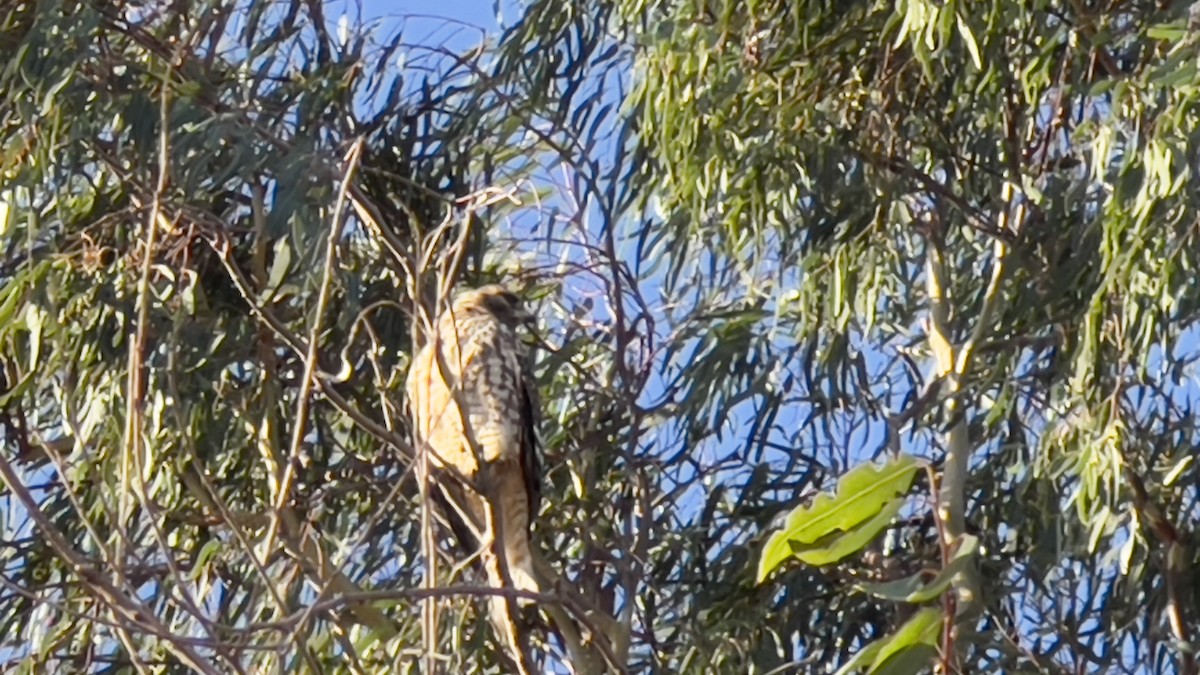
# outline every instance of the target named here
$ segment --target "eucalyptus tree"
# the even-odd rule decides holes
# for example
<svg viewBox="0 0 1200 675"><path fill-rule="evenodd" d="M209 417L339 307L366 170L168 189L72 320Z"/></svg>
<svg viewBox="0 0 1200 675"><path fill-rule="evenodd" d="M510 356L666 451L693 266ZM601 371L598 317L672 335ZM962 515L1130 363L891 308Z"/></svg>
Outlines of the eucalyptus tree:
<svg viewBox="0 0 1200 675"><path fill-rule="evenodd" d="M412 43L413 24L365 23L322 3L210 1L196 7L59 2L11 3L0 11L4 104L0 111L0 478L5 482L0 654L12 668L246 671L264 668L503 672L511 665L494 645L470 569L429 562L448 546L413 474L401 386L408 356L450 285L504 280L523 292L538 318L545 503L533 530L550 587L527 618L540 666L582 672L811 672L838 665L976 670L1186 670L1197 595L1183 571L1197 560L1192 364L1196 350L1194 161L1196 46L1189 9L1170 3L938 2L530 1L495 40L459 50ZM843 528L802 542L833 507Z"/></svg>
<svg viewBox="0 0 1200 675"><path fill-rule="evenodd" d="M744 482L735 508L766 523L765 490L794 494L804 480L760 460L766 438L712 454L707 447L735 402L725 370L749 360L721 343L740 340L761 310L739 304L664 306L653 268L666 241L628 256L624 217L637 195L627 175L639 159L609 133L630 62L607 28L606 12L554 16L544 35L571 34L557 66L538 53L538 14L524 16L493 48L485 42L459 50L407 38L422 27L325 14L334 5L215 0L190 7L77 2L9 3L0 15L4 91L0 287L0 471L5 529L0 617L6 670L383 671L506 672L512 665L488 633L484 584L455 558L414 474L402 383L409 355L451 286L501 280L522 291L539 318L545 497L534 528L548 585L528 623L540 667L587 672L740 667L742 653L774 647L710 631L709 611L737 622L740 608L766 602L774 591L753 587L752 556L728 512L731 481ZM746 468L773 475L769 488Z"/></svg>
<svg viewBox="0 0 1200 675"><path fill-rule="evenodd" d="M435 295L409 296L426 279L480 283L500 273L484 258L495 242L485 223L501 220L524 168L504 102L481 69L485 35L478 28L461 50L409 36L429 29L408 19L367 22L321 3L213 1L200 3L15 2L0 9L3 104L0 109L0 420L3 533L0 617L4 670L245 672L276 668L312 671L409 667L422 653L454 672L497 667L485 630L462 578L423 579L430 523L408 468L412 457L400 384L420 311ZM422 602L447 606L433 626L420 622Z"/></svg>
<svg viewBox="0 0 1200 675"><path fill-rule="evenodd" d="M917 609L900 603L882 621L847 610L863 580L955 566L954 587L938 602L957 625L933 641L945 668L969 671L1193 671L1196 588L1185 572L1196 565L1195 402L1197 221L1196 176L1197 14L1184 3L980 2L672 2L600 2L635 66L623 105L637 162L628 169L634 211L647 219L639 243L668 248L657 278L667 302L737 308L735 336L714 332L729 325L712 313L708 334L721 348L689 354L691 373L722 372L738 435L771 449L769 466L818 462L826 474L883 454L923 456L937 470L884 542L888 547L820 568L833 576L814 584L815 567L802 566L766 583L780 594L739 631L710 606L699 619L739 644L759 644L742 661L763 668L792 659L845 663L823 639L832 632L861 650L876 631L892 632ZM754 546L763 521L739 509L764 489L717 481L733 526L722 535ZM829 593L839 599L812 617L813 625L762 645L772 620ZM684 399L674 411L681 424L707 412L713 396ZM981 544L974 564L955 563L954 551L969 536ZM532 3L544 17L571 12L553 3ZM720 352L719 365L700 357Z"/></svg>

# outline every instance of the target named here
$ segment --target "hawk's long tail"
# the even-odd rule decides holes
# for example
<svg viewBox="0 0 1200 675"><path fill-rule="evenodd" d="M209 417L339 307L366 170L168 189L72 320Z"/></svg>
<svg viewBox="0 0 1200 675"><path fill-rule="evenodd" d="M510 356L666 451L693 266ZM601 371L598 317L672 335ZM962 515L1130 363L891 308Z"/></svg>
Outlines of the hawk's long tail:
<svg viewBox="0 0 1200 675"><path fill-rule="evenodd" d="M495 588L509 588L536 593L540 590L533 568L533 560L530 546L528 497L521 469L517 462L494 462L487 467L489 475L485 487L489 504L493 506L485 516L487 530L495 534L482 558L489 585ZM534 604L531 598L514 598L507 596L493 596L488 603L493 624L506 643L520 673L533 673L527 633L518 608Z"/></svg>
<svg viewBox="0 0 1200 675"><path fill-rule="evenodd" d="M487 464L479 477L479 492L446 478L438 481L439 489L432 492L465 554L475 556L490 588L507 588L536 593L541 590L534 571L529 530L529 502L517 462L500 461ZM488 598L490 620L506 650L515 672L532 675L537 672L529 655L528 627L523 619L521 608L534 603L531 598L515 598L509 595L493 595Z"/></svg>

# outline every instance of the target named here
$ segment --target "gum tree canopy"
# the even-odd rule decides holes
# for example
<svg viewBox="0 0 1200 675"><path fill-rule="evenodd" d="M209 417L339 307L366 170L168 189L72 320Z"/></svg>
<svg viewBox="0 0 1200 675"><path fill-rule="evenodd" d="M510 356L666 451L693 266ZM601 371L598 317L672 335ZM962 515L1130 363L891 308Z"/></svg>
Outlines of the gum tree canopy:
<svg viewBox="0 0 1200 675"><path fill-rule="evenodd" d="M508 22L495 34L417 16L372 17L349 2L224 0L179 4L43 0L0 6L0 666L5 672L632 672L1126 672L1193 672L1197 621L1197 395L1197 112L1200 10L1171 1L925 0L538 0L500 8ZM522 640L499 640L488 620L488 583L458 550L421 480L402 383L410 360L455 286L500 282L517 292L535 315L543 500L532 531L542 592L520 617Z"/></svg>

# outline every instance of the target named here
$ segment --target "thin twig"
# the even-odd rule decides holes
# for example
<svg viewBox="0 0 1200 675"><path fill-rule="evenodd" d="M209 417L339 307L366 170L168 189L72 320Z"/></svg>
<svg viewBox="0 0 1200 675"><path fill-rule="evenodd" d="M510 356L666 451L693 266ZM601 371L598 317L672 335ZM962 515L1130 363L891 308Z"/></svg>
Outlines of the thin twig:
<svg viewBox="0 0 1200 675"><path fill-rule="evenodd" d="M125 532L132 512L134 472L140 473L142 465L142 412L144 403L143 370L143 356L146 345L150 298L150 275L154 259L162 197L167 187L169 178L169 95L165 77L160 92L160 129L157 183L153 195L143 241L143 259L136 295L135 338L130 342L127 367L125 423L120 472L121 482L118 506L117 530ZM122 538L118 538L114 553L116 584L124 585L125 551ZM118 630L118 635L139 671L145 670L134 644L125 630Z"/></svg>

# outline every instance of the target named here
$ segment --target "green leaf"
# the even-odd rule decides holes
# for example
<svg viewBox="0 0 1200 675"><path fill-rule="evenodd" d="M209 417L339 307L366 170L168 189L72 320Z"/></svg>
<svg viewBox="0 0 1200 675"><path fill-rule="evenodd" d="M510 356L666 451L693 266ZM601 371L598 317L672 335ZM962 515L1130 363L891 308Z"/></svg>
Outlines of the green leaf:
<svg viewBox="0 0 1200 675"><path fill-rule="evenodd" d="M213 538L205 543L197 554L193 568L189 575L189 579L194 581L209 570L210 561L222 551L223 546L221 540Z"/></svg>
<svg viewBox="0 0 1200 675"><path fill-rule="evenodd" d="M979 543L978 538L972 535L965 535L951 560L932 580L925 582L921 572L902 579L884 583L864 583L858 585L859 590L879 598L898 602L921 603L938 597L949 588L956 574L962 571L971 561L978 548Z"/></svg>
<svg viewBox="0 0 1200 675"><path fill-rule="evenodd" d="M260 302L269 303L276 295L291 269L292 251L288 241L288 237L284 236L277 239L273 248L274 253L267 284L260 297Z"/></svg>
<svg viewBox="0 0 1200 675"><path fill-rule="evenodd" d="M809 565L820 566L835 563L862 549L880 534L892 521L904 504L904 498L895 498L886 504L877 514L867 521L845 532L837 531L833 532L810 545L801 544L794 541L788 542L794 557Z"/></svg>
<svg viewBox="0 0 1200 675"><path fill-rule="evenodd" d="M1192 83L1196 80L1198 67L1195 60L1189 60L1176 66L1172 65L1162 68L1152 76L1151 81L1158 87L1169 89L1183 85Z"/></svg>
<svg viewBox="0 0 1200 675"><path fill-rule="evenodd" d="M858 672L872 664L879 653L886 638L882 638L869 643L860 650L845 664L834 675L848 675L851 673Z"/></svg>
<svg viewBox="0 0 1200 675"><path fill-rule="evenodd" d="M1188 33L1186 22L1181 20L1148 27L1146 31L1146 36L1152 39L1168 41L1173 43L1182 40Z"/></svg>
<svg viewBox="0 0 1200 675"><path fill-rule="evenodd" d="M927 607L919 611L892 635L884 638L879 651L868 672L874 674L905 675L923 672L929 665L931 659L936 653L943 620L943 613L940 608Z"/></svg>
<svg viewBox="0 0 1200 675"><path fill-rule="evenodd" d="M33 373L32 371L25 374L16 385L11 387L8 391L0 392L0 410L7 408L15 402L21 399L34 383Z"/></svg>
<svg viewBox="0 0 1200 675"><path fill-rule="evenodd" d="M12 212L10 203L6 200L0 197L0 238L7 236L10 226L13 221L11 217Z"/></svg>
<svg viewBox="0 0 1200 675"><path fill-rule="evenodd" d="M8 284L8 289L0 289L0 291L7 290L7 293L0 293L0 324L5 326L10 325L12 317L15 313L19 304L23 297L23 289L20 283Z"/></svg>
<svg viewBox="0 0 1200 675"><path fill-rule="evenodd" d="M956 14L957 26L959 32L964 42L976 68L982 70L983 66L982 59L978 44L969 26L961 16Z"/></svg>
<svg viewBox="0 0 1200 675"><path fill-rule="evenodd" d="M26 305L25 318L25 323L29 333L29 359L28 368L32 371L37 369L42 349L43 331L45 324L46 314L45 310L34 304Z"/></svg>
<svg viewBox="0 0 1200 675"><path fill-rule="evenodd" d="M872 642L865 646L834 675L842 675L864 671L871 674L909 675L926 671L932 658L936 655L943 614L939 608L924 608L916 613L896 632Z"/></svg>
<svg viewBox="0 0 1200 675"><path fill-rule="evenodd" d="M843 557L854 551L847 548L855 542L868 543L873 529L877 533L895 513L903 502L895 498L908 490L917 471L925 465L922 461L910 456L900 456L881 465L865 464L853 469L839 480L834 492L819 494L811 505L797 507L788 515L783 529L771 536L764 547L758 570L759 582L797 551L805 551L809 561L834 561L829 557L839 554ZM827 564L823 562L810 562L810 564Z"/></svg>

